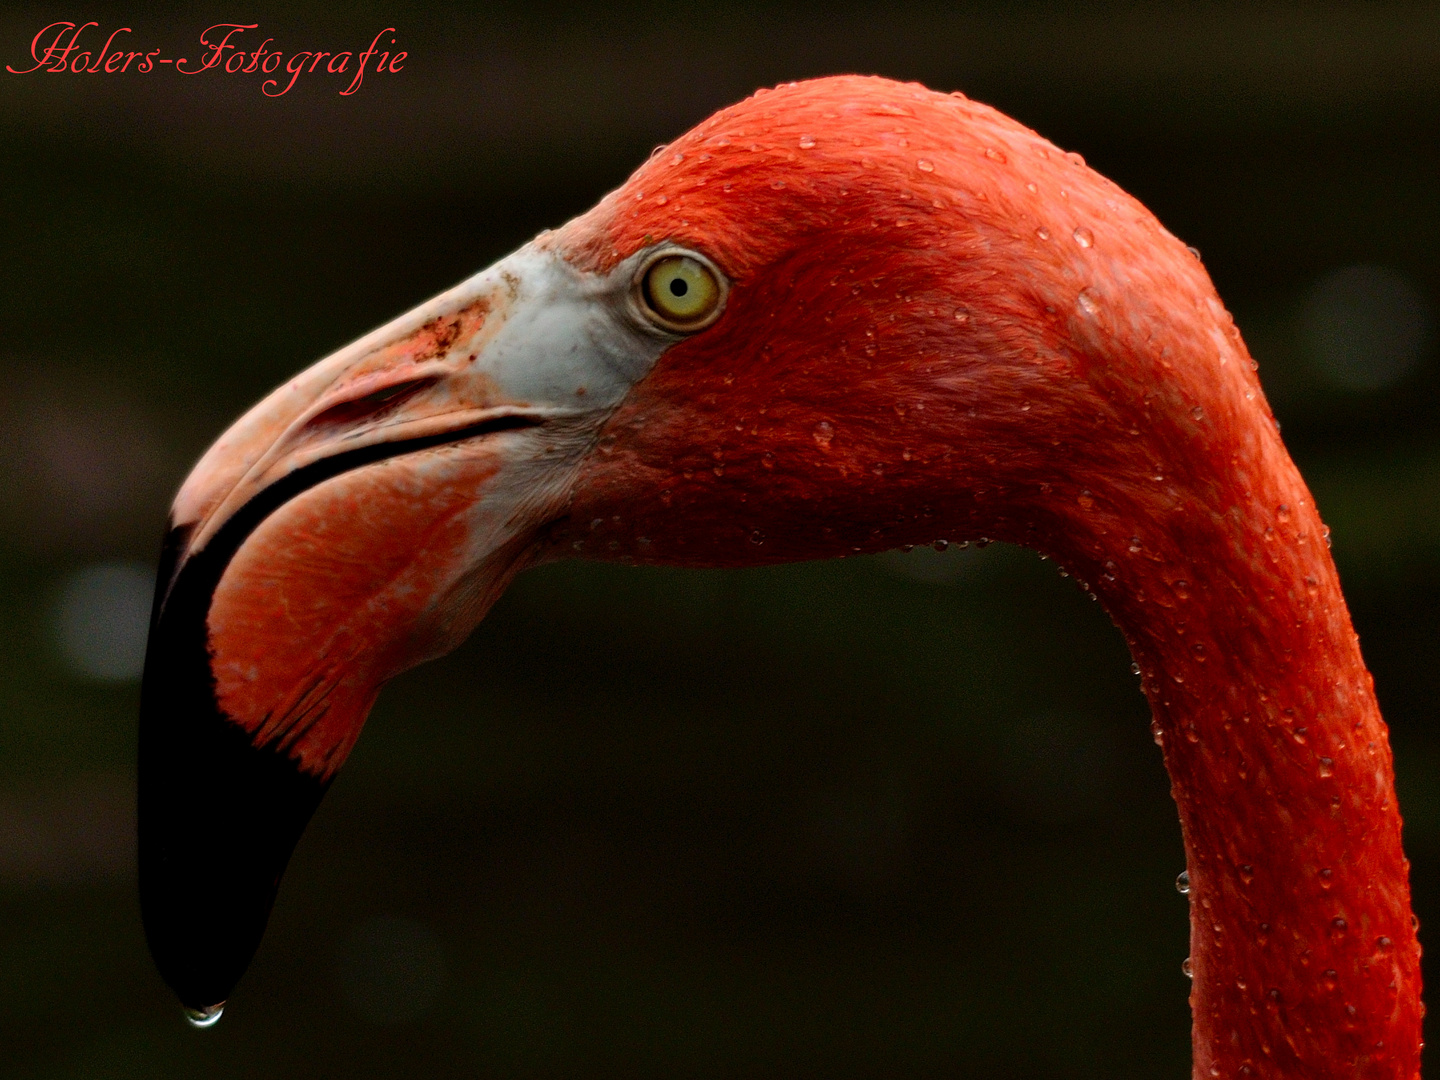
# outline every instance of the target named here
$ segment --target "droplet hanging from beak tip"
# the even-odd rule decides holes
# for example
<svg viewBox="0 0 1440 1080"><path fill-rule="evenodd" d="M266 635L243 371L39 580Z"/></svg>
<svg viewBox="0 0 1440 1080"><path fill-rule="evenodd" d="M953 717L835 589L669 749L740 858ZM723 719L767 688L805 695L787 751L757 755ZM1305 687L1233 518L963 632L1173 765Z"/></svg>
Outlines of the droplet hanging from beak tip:
<svg viewBox="0 0 1440 1080"><path fill-rule="evenodd" d="M213 1005L196 1008L185 1006L183 1010L184 1016L188 1024L197 1029L206 1029L215 1025L221 1018L225 1005L223 1001Z"/></svg>

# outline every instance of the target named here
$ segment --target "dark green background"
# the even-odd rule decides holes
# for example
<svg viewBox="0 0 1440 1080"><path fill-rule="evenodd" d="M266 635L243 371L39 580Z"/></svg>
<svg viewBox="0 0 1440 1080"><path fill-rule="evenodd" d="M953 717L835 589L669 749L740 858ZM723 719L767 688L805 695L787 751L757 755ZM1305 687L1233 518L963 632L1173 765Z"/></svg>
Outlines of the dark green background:
<svg viewBox="0 0 1440 1080"><path fill-rule="evenodd" d="M360 7L38 8L0 13L0 62L20 66L34 32L51 19L92 19L183 56L210 22L258 22L277 48L359 49L388 24L410 54L404 71L340 98L338 80L309 75L284 99L265 99L256 76L0 76L0 1060L4 1077L795 1076L1178 1077L1188 1072L1186 905L1171 885L1183 862L1173 805L1122 641L1096 605L1032 554L999 546L957 555L953 582L915 581L917 554L741 573L672 572L569 563L525 575L461 651L392 685L293 860L262 951L218 1028L192 1032L150 966L138 924L129 829L137 689L68 677L46 635L46 611L64 575L100 558L152 559L170 494L207 441L276 381L596 201L659 143L761 84L840 71L875 72L966 92L1023 120L1125 186L1198 249L1251 344L1289 444L1321 505L1394 742L1419 917L1440 920L1440 425L1440 371L1432 346L1411 376L1381 392L1346 392L1323 381L1297 330L1306 295L1329 270L1378 262L1440 296L1440 9L1433 5L746 5L673 0L623 6ZM31 461L45 431L113 481L110 501L77 509L66 484Z"/></svg>

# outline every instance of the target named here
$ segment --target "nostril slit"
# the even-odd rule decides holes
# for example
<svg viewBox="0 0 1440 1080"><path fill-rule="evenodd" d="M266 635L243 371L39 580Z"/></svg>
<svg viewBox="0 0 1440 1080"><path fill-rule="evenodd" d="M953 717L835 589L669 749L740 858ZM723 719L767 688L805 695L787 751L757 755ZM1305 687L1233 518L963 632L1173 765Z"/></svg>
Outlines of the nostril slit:
<svg viewBox="0 0 1440 1080"><path fill-rule="evenodd" d="M432 376L389 385L359 398L340 402L313 417L308 426L327 426L353 423L360 420L373 418L393 409L406 400L439 381L437 377Z"/></svg>

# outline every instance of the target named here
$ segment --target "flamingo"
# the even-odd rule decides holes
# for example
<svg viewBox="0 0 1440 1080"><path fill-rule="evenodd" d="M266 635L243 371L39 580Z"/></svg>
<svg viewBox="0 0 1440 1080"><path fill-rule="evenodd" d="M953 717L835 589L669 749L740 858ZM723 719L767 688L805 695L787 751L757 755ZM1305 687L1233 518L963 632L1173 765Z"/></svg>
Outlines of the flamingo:
<svg viewBox="0 0 1440 1080"><path fill-rule="evenodd" d="M1198 257L1124 191L1021 124L973 100L879 78L844 76L783 85L722 110L656 153L597 207L307 369L254 406L203 456L176 496L159 577L142 692L139 779L141 893L146 934L159 969L197 1024L215 1020L257 948L288 858L388 678L457 646L521 569L566 556L707 568L848 556L946 539L993 538L1029 546L1058 561L1106 606L1138 664L1180 815L1189 884L1194 1077L1416 1077L1422 1043L1419 956L1388 741L1314 502L1283 445L1248 352Z"/></svg>

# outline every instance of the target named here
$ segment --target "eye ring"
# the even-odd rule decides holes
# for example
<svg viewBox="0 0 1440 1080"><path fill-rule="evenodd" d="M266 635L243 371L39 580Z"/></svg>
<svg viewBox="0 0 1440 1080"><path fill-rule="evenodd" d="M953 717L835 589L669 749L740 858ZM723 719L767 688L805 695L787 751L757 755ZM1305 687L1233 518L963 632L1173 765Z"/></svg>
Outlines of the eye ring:
<svg viewBox="0 0 1440 1080"><path fill-rule="evenodd" d="M691 334L712 325L722 314L728 297L729 281L708 257L686 248L668 245L651 252L638 267L632 283L632 296L636 307L646 320L660 329L674 333Z"/></svg>

